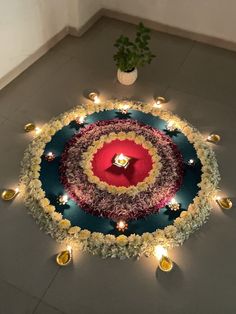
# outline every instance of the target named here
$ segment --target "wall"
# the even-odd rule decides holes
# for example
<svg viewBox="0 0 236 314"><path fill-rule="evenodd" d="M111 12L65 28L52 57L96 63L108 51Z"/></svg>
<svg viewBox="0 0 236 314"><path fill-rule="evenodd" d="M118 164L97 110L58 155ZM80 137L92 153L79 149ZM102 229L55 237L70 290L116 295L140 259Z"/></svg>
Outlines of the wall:
<svg viewBox="0 0 236 314"><path fill-rule="evenodd" d="M236 0L228 0L226 1L218 0L141 0L102 0L102 7L118 11L132 15L148 19L171 26L201 34L211 36L236 43L236 25L235 20L236 4Z"/></svg>
<svg viewBox="0 0 236 314"><path fill-rule="evenodd" d="M0 1L0 79L16 67L41 47L68 24L67 0L6 0L4 1Z"/></svg>
<svg viewBox="0 0 236 314"><path fill-rule="evenodd" d="M68 6L69 14L69 24L70 26L75 28L78 30L95 14L102 8L101 4L101 0L70 0L70 5Z"/></svg>
<svg viewBox="0 0 236 314"><path fill-rule="evenodd" d="M225 1L219 0L202 0L198 1L194 0L0 0L0 89L26 68L40 56L36 54L37 50L43 46L54 36L66 27L70 26L78 30L80 30L92 16L102 8L105 8L144 18L181 29L222 39L236 44L236 23L234 23L236 8L236 0L230 0ZM19 66L23 61L27 60L31 57L30 61L26 62L24 66ZM41 55L46 52L47 46L41 53Z"/></svg>

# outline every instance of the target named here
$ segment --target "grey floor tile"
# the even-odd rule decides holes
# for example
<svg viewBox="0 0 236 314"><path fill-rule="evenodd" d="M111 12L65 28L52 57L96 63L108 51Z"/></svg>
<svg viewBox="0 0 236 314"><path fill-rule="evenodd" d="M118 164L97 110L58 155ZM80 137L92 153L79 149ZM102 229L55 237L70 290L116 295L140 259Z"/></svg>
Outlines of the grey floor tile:
<svg viewBox="0 0 236 314"><path fill-rule="evenodd" d="M20 194L13 202L7 203L0 201L0 209L2 214L0 220L1 227L0 230L0 237L4 239L1 243L0 276L3 279L32 295L40 298L46 290L56 274L58 270L58 268L55 262L55 255L58 251L59 247L53 239L40 231L33 218L27 214L27 212L22 202Z"/></svg>
<svg viewBox="0 0 236 314"><path fill-rule="evenodd" d="M157 262L154 258L143 258L137 262L131 261L103 260L96 257L86 256L79 254L76 258L74 264L62 270L58 275L44 297L46 302L59 308L69 314L74 314L80 312L84 314L95 313L144 313L153 314L159 312L168 314L175 313L195 313L199 314L212 313L233 313L235 306L233 295L235 277L234 266L234 253L231 247L235 240L233 216L229 217L224 215L216 209L216 213L211 218L207 225L187 241L183 247L171 251L170 255L176 263L174 270L169 275L156 270ZM227 269L222 266L225 262L225 257L222 251L228 256ZM226 223L228 227L228 234L223 236ZM228 241L229 249L224 249L224 241Z"/></svg>
<svg viewBox="0 0 236 314"><path fill-rule="evenodd" d="M227 193L233 197L235 196L234 188L236 184L236 178L232 172L232 168L234 164L235 146L234 144L236 135L236 129L234 128L236 112L236 107L229 104L227 105L214 101L207 100L201 97L196 96L171 89L167 89L166 95L169 100L169 106L173 111L178 113L183 118L184 118L197 127L206 138L211 133L218 133L221 137L221 141L217 145L209 144L216 153L222 175L222 182L220 183L221 187L227 191Z"/></svg>
<svg viewBox="0 0 236 314"><path fill-rule="evenodd" d="M171 85L172 87L182 91L194 94L212 100L218 101L227 106L230 104L235 107L235 87L236 65L236 53L222 49L202 44L196 43L183 66L178 74L174 79Z"/></svg>
<svg viewBox="0 0 236 314"><path fill-rule="evenodd" d="M176 75L185 61L187 57L191 51L194 44L193 41L184 39L179 37L159 32L152 31L151 34L150 47L152 51L156 56L152 61L151 66L147 65L140 69L139 70L142 81L153 82L157 85L161 85L168 86ZM133 25L129 23L129 27L123 33L128 36L134 40L137 28Z"/></svg>
<svg viewBox="0 0 236 314"><path fill-rule="evenodd" d="M6 282L2 281L0 281L0 313L3 314L32 314L33 310L36 305L38 301L37 299L17 289L17 288L10 284Z"/></svg>
<svg viewBox="0 0 236 314"><path fill-rule="evenodd" d="M108 52L114 51L113 43L118 36L126 29L129 24L125 23L105 17L101 19L90 29L84 35L80 37L68 36L62 41L53 48L52 51L66 56L71 56L82 59L87 59L87 61L93 63L93 59L97 60L97 57L102 57L99 62L106 66L106 62L110 57L112 60L112 54L109 58Z"/></svg>
<svg viewBox="0 0 236 314"><path fill-rule="evenodd" d="M65 312L63 312L55 308L50 306L43 302L41 303L40 303L36 310L33 314L65 314Z"/></svg>

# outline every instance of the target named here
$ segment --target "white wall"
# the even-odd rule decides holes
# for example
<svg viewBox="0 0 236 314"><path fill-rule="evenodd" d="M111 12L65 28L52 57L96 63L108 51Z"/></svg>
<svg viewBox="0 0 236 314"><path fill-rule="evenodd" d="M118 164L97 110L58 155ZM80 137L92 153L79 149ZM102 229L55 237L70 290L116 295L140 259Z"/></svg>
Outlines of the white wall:
<svg viewBox="0 0 236 314"><path fill-rule="evenodd" d="M0 0L0 83L2 78L64 28L69 25L79 29L102 7L155 21L182 29L231 41L236 43L236 25L235 20L236 4L236 0L138 0Z"/></svg>
<svg viewBox="0 0 236 314"><path fill-rule="evenodd" d="M145 18L182 29L231 41L236 42L236 0L102 0L102 6L109 9L118 11L140 17Z"/></svg>
<svg viewBox="0 0 236 314"><path fill-rule="evenodd" d="M68 6L69 14L69 25L77 29L79 29L97 12L102 8L101 1L102 0L70 0L70 5Z"/></svg>
<svg viewBox="0 0 236 314"><path fill-rule="evenodd" d="M1 0L0 3L0 78L1 78L13 69L60 31L68 24L67 0Z"/></svg>

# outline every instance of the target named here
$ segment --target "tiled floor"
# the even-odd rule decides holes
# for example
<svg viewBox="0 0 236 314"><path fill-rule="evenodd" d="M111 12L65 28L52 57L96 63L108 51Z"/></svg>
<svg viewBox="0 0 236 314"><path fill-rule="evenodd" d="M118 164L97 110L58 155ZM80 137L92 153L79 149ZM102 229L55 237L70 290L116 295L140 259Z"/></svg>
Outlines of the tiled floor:
<svg viewBox="0 0 236 314"><path fill-rule="evenodd" d="M153 258L136 261L103 260L98 257L82 254L75 256L73 265L59 270L54 261L54 255L60 250L60 246L48 236L41 232L33 220L27 213L19 197L12 204L1 203L0 230L1 253L0 258L0 314L7 314L78 314L142 313L149 314L159 313L164 314L236 314L235 286L236 278L235 264L236 254L235 248L236 238L236 210L222 211L216 207L213 212L208 223L190 238L183 247L172 250L171 255L177 266L170 274L156 273L156 262ZM235 145L236 131L235 124L236 106L235 102L236 90L236 54L231 52L157 32L152 32L152 47L157 56L152 65L140 70L138 80L133 86L125 87L116 82L116 70L112 59L114 39L121 33L134 34L134 26L114 20L103 18L81 38L67 37L20 76L0 92L0 142L1 146L0 165L1 169L0 187L7 187L16 184L23 152L30 139L22 130L24 124L29 121L41 123L79 103L84 102L83 93L86 89L97 88L105 99L113 97L128 97L149 101L155 95L166 95L170 101L167 107L191 122L202 132L217 131L222 135L222 142L215 148L219 162L222 178L221 186L224 192L234 199L236 182L235 163Z"/></svg>

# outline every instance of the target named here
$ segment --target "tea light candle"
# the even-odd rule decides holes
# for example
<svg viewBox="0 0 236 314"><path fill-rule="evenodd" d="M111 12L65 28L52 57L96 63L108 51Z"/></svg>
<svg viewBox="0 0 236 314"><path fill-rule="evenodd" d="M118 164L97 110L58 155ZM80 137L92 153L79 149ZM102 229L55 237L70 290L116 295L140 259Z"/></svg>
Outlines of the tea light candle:
<svg viewBox="0 0 236 314"><path fill-rule="evenodd" d="M84 124L85 118L86 117L82 116L80 117L75 121L79 124Z"/></svg>
<svg viewBox="0 0 236 314"><path fill-rule="evenodd" d="M177 130L177 129L173 122L171 121L169 121L166 126L166 128L167 130L172 132Z"/></svg>
<svg viewBox="0 0 236 314"><path fill-rule="evenodd" d="M180 205L175 199L174 197L169 203L168 206L171 210L176 211L180 209Z"/></svg>
<svg viewBox="0 0 236 314"><path fill-rule="evenodd" d="M125 155L121 153L122 154L117 154L115 157L113 164L116 166L120 167L127 168L129 164L129 162L131 158L126 156Z"/></svg>
<svg viewBox="0 0 236 314"><path fill-rule="evenodd" d="M68 197L65 193L64 195L60 195L58 198L58 201L60 205L65 205L68 201Z"/></svg>
<svg viewBox="0 0 236 314"><path fill-rule="evenodd" d="M128 225L125 221L121 220L119 222L118 220L116 227L118 231L124 232L128 227Z"/></svg>
<svg viewBox="0 0 236 314"><path fill-rule="evenodd" d="M49 161L53 161L55 158L55 154L52 152L48 152L45 157L46 160Z"/></svg>
<svg viewBox="0 0 236 314"><path fill-rule="evenodd" d="M128 113L128 109L131 107L127 104L123 104L120 110L122 114L127 114Z"/></svg>
<svg viewBox="0 0 236 314"><path fill-rule="evenodd" d="M194 166L195 162L195 160L193 159L189 159L187 163L188 163L189 166Z"/></svg>

